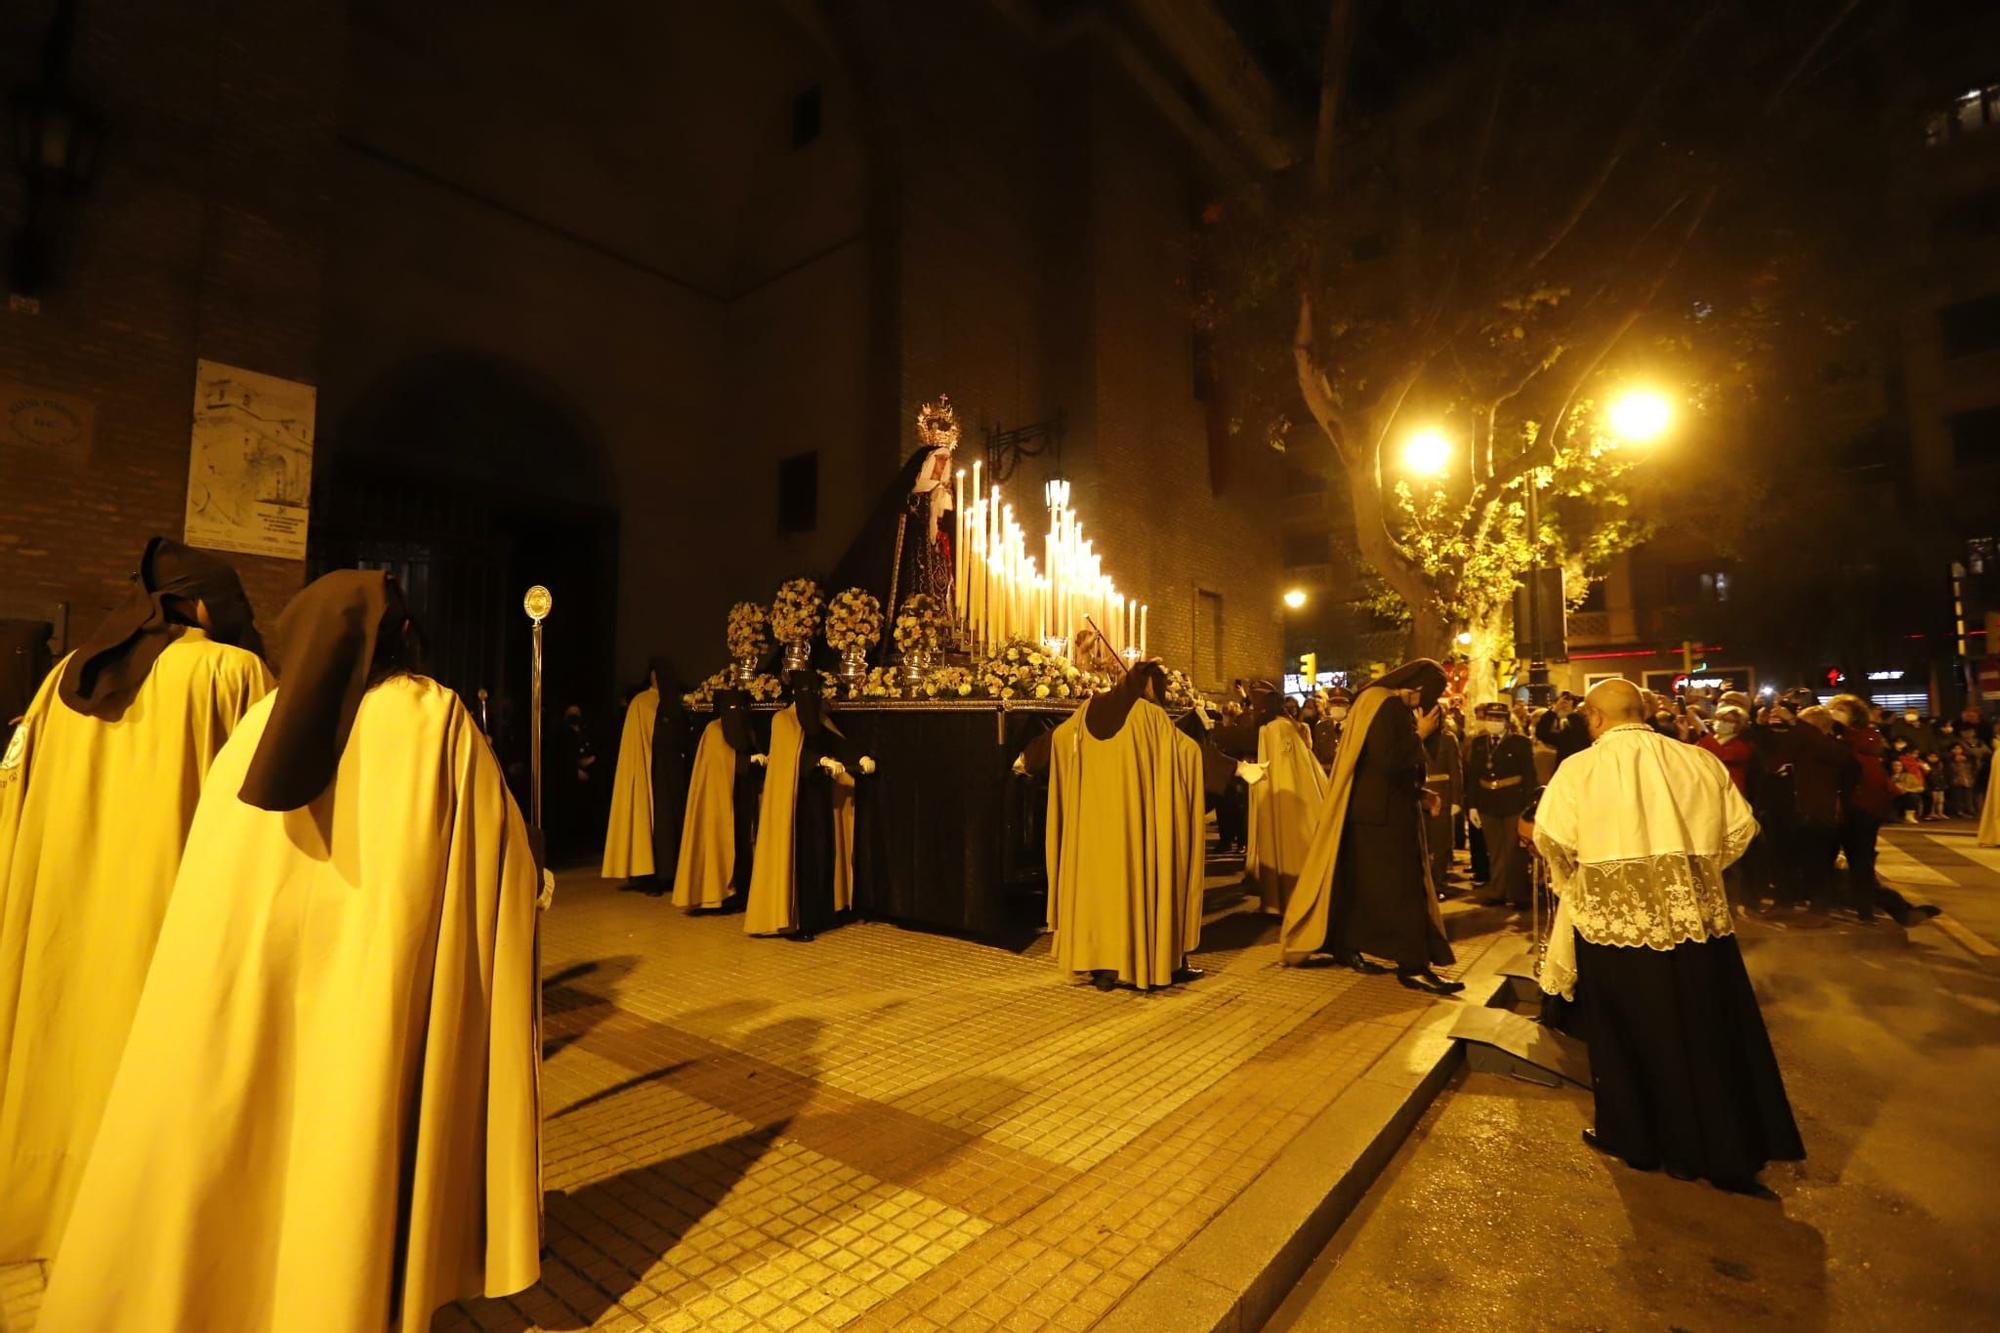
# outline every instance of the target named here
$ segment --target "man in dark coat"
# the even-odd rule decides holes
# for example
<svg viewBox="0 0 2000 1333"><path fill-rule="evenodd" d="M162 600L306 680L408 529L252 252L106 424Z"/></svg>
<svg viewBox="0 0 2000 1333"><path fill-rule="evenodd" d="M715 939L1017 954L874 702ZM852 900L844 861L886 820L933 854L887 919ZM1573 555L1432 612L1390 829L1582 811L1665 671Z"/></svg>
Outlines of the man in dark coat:
<svg viewBox="0 0 2000 1333"><path fill-rule="evenodd" d="M1465 767L1469 809L1486 848L1490 873L1487 902L1525 908L1531 904L1532 884L1528 854L1519 841L1520 815L1538 789L1532 746L1527 738L1510 730L1507 705L1495 702L1481 705L1478 710L1480 730L1469 743Z"/></svg>
<svg viewBox="0 0 2000 1333"><path fill-rule="evenodd" d="M1555 751L1558 769L1569 757L1588 748L1591 742L1587 723L1577 710L1575 696L1565 690L1556 700L1553 706L1541 715L1535 726L1535 737Z"/></svg>
<svg viewBox="0 0 2000 1333"><path fill-rule="evenodd" d="M1364 689L1349 719L1308 855L1285 913L1281 939L1286 963L1306 963L1319 959L1364 970L1376 970L1365 955L1391 960L1404 985L1446 994L1463 989L1463 983L1438 976L1432 968L1455 962L1438 910L1426 844L1426 816L1439 800L1426 787L1428 765L1423 742L1442 723L1438 702L1447 680L1438 663L1422 658L1387 674Z"/></svg>

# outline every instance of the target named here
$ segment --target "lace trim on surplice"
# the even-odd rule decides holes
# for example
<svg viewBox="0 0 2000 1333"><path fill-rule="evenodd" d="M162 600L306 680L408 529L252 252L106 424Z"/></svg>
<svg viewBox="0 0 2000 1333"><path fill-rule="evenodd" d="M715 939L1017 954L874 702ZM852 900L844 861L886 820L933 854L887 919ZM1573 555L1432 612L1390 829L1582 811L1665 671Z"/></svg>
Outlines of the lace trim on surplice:
<svg viewBox="0 0 2000 1333"><path fill-rule="evenodd" d="M1733 933L1731 914L1723 883L1724 856L1675 853L1578 865L1563 888L1576 931L1594 944L1667 950L1686 942L1699 942Z"/></svg>

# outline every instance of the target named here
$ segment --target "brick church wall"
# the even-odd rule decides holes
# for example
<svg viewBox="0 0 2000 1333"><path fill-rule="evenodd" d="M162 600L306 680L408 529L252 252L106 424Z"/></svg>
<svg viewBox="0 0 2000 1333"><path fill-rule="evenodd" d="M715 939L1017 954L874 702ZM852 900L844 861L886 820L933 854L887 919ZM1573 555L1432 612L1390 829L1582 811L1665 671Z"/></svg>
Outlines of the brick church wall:
<svg viewBox="0 0 2000 1333"><path fill-rule="evenodd" d="M72 643L117 599L148 535L182 536L196 359L206 358L309 383L316 382L327 179L342 51L344 6L335 0L225 1L221 5L154 0L142 5L84 5L72 63L72 83L108 123L99 177L67 232L67 258L42 296L40 313L0 309L0 380L88 402L95 414L92 438L83 454L0 447L0 614L42 614L66 604ZM51 5L10 6L0 22L0 81L11 86L32 76ZM267 625L302 581L303 563L230 554ZM11 168L0 175L0 219L20 218L22 181Z"/></svg>

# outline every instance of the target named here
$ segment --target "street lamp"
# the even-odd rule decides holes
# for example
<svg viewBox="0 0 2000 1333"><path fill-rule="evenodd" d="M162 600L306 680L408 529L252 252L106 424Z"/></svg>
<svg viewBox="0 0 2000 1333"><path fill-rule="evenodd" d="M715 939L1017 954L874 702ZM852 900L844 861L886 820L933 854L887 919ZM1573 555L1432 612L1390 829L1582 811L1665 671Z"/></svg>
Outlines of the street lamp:
<svg viewBox="0 0 2000 1333"><path fill-rule="evenodd" d="M1308 598L1306 590L1295 587L1284 592L1282 600L1285 606L1289 609L1294 611L1302 609L1306 605Z"/></svg>
<svg viewBox="0 0 2000 1333"><path fill-rule="evenodd" d="M1401 456L1404 469L1419 476L1437 476L1448 466L1452 451L1450 440L1440 431L1434 428L1423 428L1406 438Z"/></svg>
<svg viewBox="0 0 2000 1333"><path fill-rule="evenodd" d="M1672 403L1663 393L1647 388L1633 388L1621 393L1608 404L1607 417L1612 432L1622 441L1634 443L1649 443L1661 437L1670 426L1673 415Z"/></svg>

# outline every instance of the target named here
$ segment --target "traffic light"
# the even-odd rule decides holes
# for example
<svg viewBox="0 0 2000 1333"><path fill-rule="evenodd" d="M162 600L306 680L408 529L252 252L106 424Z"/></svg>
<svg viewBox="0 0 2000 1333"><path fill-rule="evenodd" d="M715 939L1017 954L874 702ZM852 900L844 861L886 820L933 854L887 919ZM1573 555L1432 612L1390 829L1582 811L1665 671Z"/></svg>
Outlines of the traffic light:
<svg viewBox="0 0 2000 1333"><path fill-rule="evenodd" d="M1317 684L1317 652L1307 652L1300 655L1299 662L1299 672L1302 682L1302 692L1310 696Z"/></svg>

